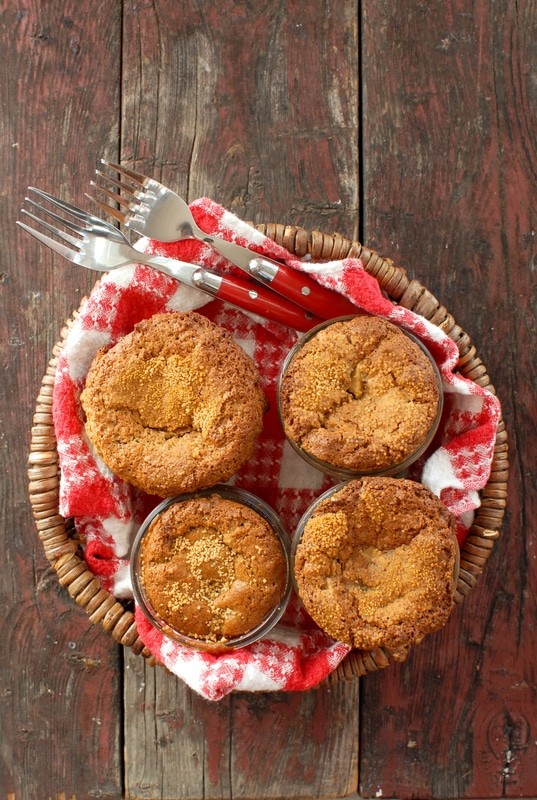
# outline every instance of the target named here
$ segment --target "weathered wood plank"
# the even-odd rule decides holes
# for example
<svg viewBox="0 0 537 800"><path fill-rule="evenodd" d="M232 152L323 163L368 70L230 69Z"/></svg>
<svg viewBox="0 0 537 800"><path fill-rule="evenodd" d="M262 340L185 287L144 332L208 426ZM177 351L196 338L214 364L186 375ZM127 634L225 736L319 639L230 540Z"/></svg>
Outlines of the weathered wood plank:
<svg viewBox="0 0 537 800"><path fill-rule="evenodd" d="M218 798L231 796L231 783L228 769L230 746L230 702L213 703L204 700L186 688L184 684L160 667L149 667L142 658L126 652L125 669L125 706L126 796L130 798Z"/></svg>
<svg viewBox="0 0 537 800"><path fill-rule="evenodd" d="M358 76L357 16L355 4L344 0L335 10L331 3L290 0L272 3L226 2L216 5L204 0L198 4L157 2L147 6L126 3L124 22L122 160L167 183L189 200L206 194L243 217L257 221L287 222L353 236L358 220L357 80ZM340 797L356 790L358 682L298 695L231 696L214 705L200 699L163 670L150 671L143 665L131 663L125 674L126 700L126 786L131 797L214 797ZM153 706L155 696L165 706L155 728L145 726L139 708ZM181 729L169 730L168 715Z"/></svg>
<svg viewBox="0 0 537 800"><path fill-rule="evenodd" d="M117 800L122 790L120 739L121 728L117 712L120 684L117 649L103 632L89 626L87 618L61 587L44 557L28 502L27 461L33 412L39 385L62 325L96 278L53 257L14 225L29 184L40 186L69 199L86 187L97 153L114 155L118 132L120 3L59 1L51 4L5 0L0 9L0 105L2 109L0 148L3 171L0 205L2 248L0 254L0 362L2 367L0 429L2 587L1 592L0 717L2 721L2 757L0 761L0 796L12 800L96 796Z"/></svg>
<svg viewBox="0 0 537 800"><path fill-rule="evenodd" d="M253 694L240 693L233 699L232 759L231 768L233 797L244 799L292 797L317 798L347 797L357 789L358 773L359 679L301 693Z"/></svg>
<svg viewBox="0 0 537 800"><path fill-rule="evenodd" d="M169 183L190 199L206 193L247 219L293 223L354 236L359 221L359 116L363 116L364 242L393 257L436 293L475 340L502 398L511 439L512 469L507 523L484 576L445 630L413 649L408 662L363 679L361 791L364 797L481 798L537 795L534 662L535 576L535 494L526 486L536 467L531 445L535 439L535 243L536 135L532 112L536 104L536 5L455 1L431 6L363 2L363 113L358 111L359 56L355 4L291 0L272 2L124 2L122 66L120 70L120 2L5 3L1 10L0 151L8 180L0 191L3 245L0 261L0 355L2 364L0 434L2 533L2 638L0 710L3 726L0 794L11 800L97 796L115 798L122 796L122 734L127 742L126 778L133 797L341 797L356 788L358 681L303 695L235 695L215 705L203 701L162 670L153 670L127 652L124 677L126 726L121 732L118 651L104 632L88 627L86 616L60 588L39 547L27 501L26 460L34 401L50 351L63 321L93 284L94 275L70 269L16 229L13 223L29 182L81 203L97 158L121 156ZM120 90L124 96L120 143Z"/></svg>
<svg viewBox="0 0 537 800"><path fill-rule="evenodd" d="M534 496L523 483L535 470L535 455L523 444L535 438L535 315L534 292L535 249L536 137L531 121L535 105L537 11L534 4L489 6L486 2L406 5L367 1L363 3L364 157L364 240L396 260L437 295L475 342L503 402L511 443L512 466L507 518L502 536L477 588L457 610L447 629L416 647L407 663L363 681L361 792L364 797L387 796L428 798L534 796L537 792L537 718L533 622L536 612Z"/></svg>
<svg viewBox="0 0 537 800"><path fill-rule="evenodd" d="M196 4L183 0L176 3L126 4L124 35L122 158L156 174L161 174L190 200L207 194L247 220L289 222L328 231L338 228L343 235L352 236L358 223L359 184L357 79L358 75L357 17L355 4L345 0L336 9L327 1L280 0L270 3L226 2L215 5L205 0Z"/></svg>
<svg viewBox="0 0 537 800"><path fill-rule="evenodd" d="M133 798L175 800L234 798L325 797L344 797L353 792L357 785L358 743L358 680L303 693L236 693L217 703L206 701L185 687L183 683L160 668L151 668L140 658L126 652L125 710L126 722L126 797Z"/></svg>

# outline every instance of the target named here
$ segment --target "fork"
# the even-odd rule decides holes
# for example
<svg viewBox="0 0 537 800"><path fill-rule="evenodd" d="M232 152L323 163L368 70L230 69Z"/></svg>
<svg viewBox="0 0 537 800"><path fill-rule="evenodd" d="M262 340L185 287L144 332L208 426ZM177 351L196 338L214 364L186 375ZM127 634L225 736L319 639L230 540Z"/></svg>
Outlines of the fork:
<svg viewBox="0 0 537 800"><path fill-rule="evenodd" d="M209 245L220 254L258 281L323 319L358 314L358 308L343 295L322 286L303 273L266 257L262 257L242 246L208 234L198 227L188 205L181 197L159 182L128 168L103 160L102 164L130 181L134 186L108 176L99 170L95 170L98 177L108 182L125 195L119 194L92 180L91 185L127 210L122 211L88 195L99 207L129 229L156 241L169 242L192 238Z"/></svg>
<svg viewBox="0 0 537 800"><path fill-rule="evenodd" d="M306 331L323 321L314 317L301 308L264 287L254 287L250 281L217 273L192 264L164 257L149 256L136 250L116 227L58 198L34 187L29 187L29 191L76 220L76 223L56 213L29 197L24 198L37 212L44 214L68 231L59 228L26 209L21 212L63 241L58 241L22 222L16 221L20 227L56 252L77 265L103 272L132 264L145 264L203 292L270 320L278 322L299 331Z"/></svg>

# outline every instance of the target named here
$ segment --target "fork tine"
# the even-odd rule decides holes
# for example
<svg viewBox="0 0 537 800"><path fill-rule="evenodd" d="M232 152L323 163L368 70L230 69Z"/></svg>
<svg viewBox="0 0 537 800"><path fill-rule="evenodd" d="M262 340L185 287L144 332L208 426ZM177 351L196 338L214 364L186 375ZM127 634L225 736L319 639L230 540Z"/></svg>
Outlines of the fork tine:
<svg viewBox="0 0 537 800"><path fill-rule="evenodd" d="M28 233L57 253L69 260L73 261L79 253L54 240L22 222L17 220L16 223Z"/></svg>
<svg viewBox="0 0 537 800"><path fill-rule="evenodd" d="M126 184L105 174L102 171L95 169L96 174L116 187L129 197L124 197L120 194L111 191L100 184L92 180L90 184L112 201L124 207L129 211L132 211L134 207L139 201L136 195L135 190ZM86 196L90 199L102 210L124 225L126 224L128 215L117 209L86 194ZM119 168L114 164L109 165L114 169ZM103 161L102 163L108 164Z"/></svg>
<svg viewBox="0 0 537 800"><path fill-rule="evenodd" d="M134 182L139 184L140 186L144 186L147 179L147 177L135 171L130 169L105 160L101 158L101 163L122 175L123 175L129 178Z"/></svg>
<svg viewBox="0 0 537 800"><path fill-rule="evenodd" d="M54 212L43 207L30 198L26 197L25 200L32 205L38 210L45 213L55 221L63 225L74 233L82 234L83 230L79 225L58 215ZM62 231L54 227L41 218L30 213L29 211L22 209L22 213L26 214L52 232L64 238L72 244L75 244L81 240L69 236Z"/></svg>
<svg viewBox="0 0 537 800"><path fill-rule="evenodd" d="M68 213L76 219L82 222L86 225L91 224L91 225L106 226L107 224L103 220L80 209L42 190L33 187L29 187L29 191L32 191L58 208ZM66 221L60 218L62 222ZM26 198L31 202L30 198Z"/></svg>
<svg viewBox="0 0 537 800"><path fill-rule="evenodd" d="M125 193L129 195L134 199L136 199L135 190L126 184L113 178L108 176L99 170L95 170L96 174L105 180L111 183ZM98 184L91 180L91 184L104 192L113 199L120 201L121 199L119 195L111 193L99 184Z"/></svg>
<svg viewBox="0 0 537 800"><path fill-rule="evenodd" d="M119 210L101 201L86 193L85 192L85 196L95 204L103 211L107 214L111 216L123 225L126 221L126 215ZM117 200L117 196L106 192L108 194L112 197ZM104 191L102 187L97 187ZM93 182L91 182L94 186Z"/></svg>

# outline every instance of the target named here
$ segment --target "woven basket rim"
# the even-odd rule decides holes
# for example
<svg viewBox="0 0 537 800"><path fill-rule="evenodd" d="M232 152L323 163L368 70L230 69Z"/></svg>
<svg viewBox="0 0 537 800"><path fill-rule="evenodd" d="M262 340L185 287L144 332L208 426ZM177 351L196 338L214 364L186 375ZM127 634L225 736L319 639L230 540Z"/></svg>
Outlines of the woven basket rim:
<svg viewBox="0 0 537 800"><path fill-rule="evenodd" d="M99 624L118 643L141 655L151 664L158 663L139 637L133 612L102 587L100 581L87 568L72 518L64 518L59 511L59 493L60 471L52 412L53 390L57 364L67 336L80 311L80 305L62 328L41 383L34 414L28 463L29 497L36 526L46 557L69 594L87 613L92 624ZM309 254L313 259L337 260L348 257L359 258L367 272L374 277L393 302L423 316L443 330L458 346L459 360L456 371L494 394L495 389L469 335L460 328L444 306L417 280L409 279L405 270L354 240L349 240L337 233L327 234L293 225L258 224L255 228L300 258ZM460 570L454 597L455 604L461 603L475 585L501 532L507 499L508 461L508 438L504 422L500 416L489 480L480 493L481 503L460 554ZM409 647L395 649L379 648L373 651L352 650L323 684L328 684L361 676L407 659Z"/></svg>

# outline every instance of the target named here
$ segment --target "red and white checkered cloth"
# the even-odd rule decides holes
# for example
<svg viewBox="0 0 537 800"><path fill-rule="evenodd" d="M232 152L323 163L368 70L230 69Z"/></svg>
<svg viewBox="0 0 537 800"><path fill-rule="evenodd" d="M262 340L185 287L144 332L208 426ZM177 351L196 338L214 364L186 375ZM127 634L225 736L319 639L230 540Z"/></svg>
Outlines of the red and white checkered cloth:
<svg viewBox="0 0 537 800"><path fill-rule="evenodd" d="M284 357L301 334L234 309L143 265L112 271L97 284L70 330L58 362L54 392L54 420L61 468L60 513L73 518L85 544L85 559L91 571L102 580L103 586L119 599L132 597L128 566L130 544L143 518L158 502L114 476L96 455L84 432L84 414L78 401L91 363L100 346L113 344L132 330L135 323L156 313L199 309L217 324L229 329L257 364L270 405L255 452L231 482L263 498L279 513L291 534L307 506L334 482L302 461L286 442L275 409L277 380ZM457 516L459 542L463 541L479 500L478 493L488 479L500 410L499 401L489 392L453 373L459 356L455 344L433 324L388 300L357 259L325 263L302 262L209 199L201 198L190 207L200 228L314 275L320 283L347 295L362 309L384 317L414 333L426 343L440 367L445 393L445 409L440 433L431 450L415 469L412 476L429 486ZM280 624L262 641L230 654L213 656L182 647L154 631L137 609L136 617L140 636L157 658L202 696L216 701L231 691L305 690L319 683L343 660L349 648L320 632L294 597ZM143 239L138 246L147 252L174 257L245 276L207 246L192 240L163 245Z"/></svg>

